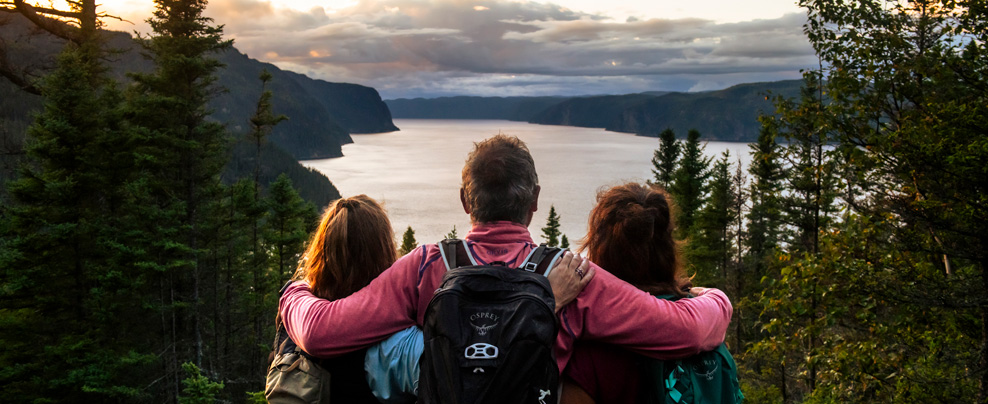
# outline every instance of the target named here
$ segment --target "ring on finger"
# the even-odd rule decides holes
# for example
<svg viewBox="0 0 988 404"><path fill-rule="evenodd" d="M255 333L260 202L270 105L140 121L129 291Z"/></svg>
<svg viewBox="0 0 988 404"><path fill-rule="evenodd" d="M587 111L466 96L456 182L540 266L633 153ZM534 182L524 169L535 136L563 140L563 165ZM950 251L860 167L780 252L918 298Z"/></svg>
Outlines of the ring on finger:
<svg viewBox="0 0 988 404"><path fill-rule="evenodd" d="M577 269L576 267L576 272L581 279L584 277L584 271L578 267Z"/></svg>

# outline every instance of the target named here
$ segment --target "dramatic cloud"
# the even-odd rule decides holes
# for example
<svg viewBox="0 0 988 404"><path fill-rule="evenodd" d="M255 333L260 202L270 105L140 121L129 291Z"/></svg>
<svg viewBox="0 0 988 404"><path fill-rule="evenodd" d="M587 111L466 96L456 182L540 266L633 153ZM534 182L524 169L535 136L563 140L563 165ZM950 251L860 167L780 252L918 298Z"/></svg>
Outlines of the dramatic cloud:
<svg viewBox="0 0 988 404"><path fill-rule="evenodd" d="M211 0L208 14L225 26L225 32L236 40L236 47L253 57L321 79L374 86L387 98L460 94L481 95L567 95L639 92L653 90L710 90L742 82L797 78L799 69L813 66L817 62L800 28L806 17L795 13L777 19L721 24L701 19L628 19L622 23L600 15L582 13L551 4L497 0L490 1L434 0L357 1L352 7L336 10L315 7L307 11L279 8L263 0Z"/></svg>

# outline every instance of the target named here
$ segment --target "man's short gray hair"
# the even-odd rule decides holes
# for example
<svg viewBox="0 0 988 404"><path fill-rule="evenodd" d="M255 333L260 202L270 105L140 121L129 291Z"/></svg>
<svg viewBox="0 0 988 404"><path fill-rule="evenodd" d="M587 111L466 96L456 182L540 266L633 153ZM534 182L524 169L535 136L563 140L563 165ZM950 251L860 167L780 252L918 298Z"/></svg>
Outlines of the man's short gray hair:
<svg viewBox="0 0 988 404"><path fill-rule="evenodd" d="M533 159L525 143L516 137L500 134L475 144L475 148L468 156L462 172L462 186L467 204L471 211L471 220L476 223L488 223L498 221L509 221L517 223L526 224L531 205L535 201L538 179Z"/></svg>

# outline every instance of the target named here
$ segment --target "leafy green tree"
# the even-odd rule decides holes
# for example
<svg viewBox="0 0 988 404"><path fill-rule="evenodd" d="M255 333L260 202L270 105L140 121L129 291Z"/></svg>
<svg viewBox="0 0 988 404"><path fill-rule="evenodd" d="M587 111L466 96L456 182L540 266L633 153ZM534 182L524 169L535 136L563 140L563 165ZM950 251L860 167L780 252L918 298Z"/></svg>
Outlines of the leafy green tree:
<svg viewBox="0 0 988 404"><path fill-rule="evenodd" d="M408 226L407 230L404 232L402 242L399 248L399 254L403 256L409 253L416 248L418 244L414 236L414 231L411 226Z"/></svg>
<svg viewBox="0 0 988 404"><path fill-rule="evenodd" d="M779 255L778 277L770 275L760 299L766 334L746 355L770 358L786 368L772 389L781 393L781 400L821 402L864 401L869 402L988 401L988 355L986 259L985 198L988 158L986 87L988 23L983 2L923 1L884 2L870 1L805 0L798 3L809 10L805 31L821 60L821 69L807 75L817 92L798 107L786 107L779 118L782 131L801 128L817 139L795 139L795 161L816 161L811 171L794 170L790 186L813 190L804 184L824 183L813 203L827 201L824 192L842 193L847 207L839 222L825 209L822 216L787 213L787 217L826 219L831 223L791 220L794 229L817 229L816 233L797 231L790 245L794 252ZM833 159L844 165L837 180L830 180L821 158L831 146ZM786 189L790 196L808 200L811 193Z"/></svg>
<svg viewBox="0 0 988 404"><path fill-rule="evenodd" d="M672 129L667 129L659 134L660 143L659 148L655 150L652 160L653 167L652 170L654 183L666 188L671 186L676 169L680 151L680 146Z"/></svg>
<svg viewBox="0 0 988 404"><path fill-rule="evenodd" d="M696 218L706 201L708 188L706 183L711 174L709 169L711 158L704 155L705 146L700 143L700 133L695 130L690 130L685 143L681 146L682 154L668 190L672 195L678 209L678 214L676 219L677 229L681 238L685 238L692 234Z"/></svg>
<svg viewBox="0 0 988 404"><path fill-rule="evenodd" d="M548 246L553 247L557 246L559 242L559 238L561 234L560 227L559 217L554 208L554 205L551 205L547 220L546 226L542 228L542 235Z"/></svg>

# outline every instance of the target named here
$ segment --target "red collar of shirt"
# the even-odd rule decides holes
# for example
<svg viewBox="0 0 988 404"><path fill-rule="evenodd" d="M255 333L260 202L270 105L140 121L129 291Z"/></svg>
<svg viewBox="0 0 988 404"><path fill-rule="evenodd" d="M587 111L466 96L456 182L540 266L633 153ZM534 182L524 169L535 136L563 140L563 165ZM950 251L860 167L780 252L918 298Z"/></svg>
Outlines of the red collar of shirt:
<svg viewBox="0 0 988 404"><path fill-rule="evenodd" d="M521 224L508 221L500 221L496 222L475 224L467 235L466 239L477 242L488 243L513 243L522 242L533 243L533 241L527 227Z"/></svg>

